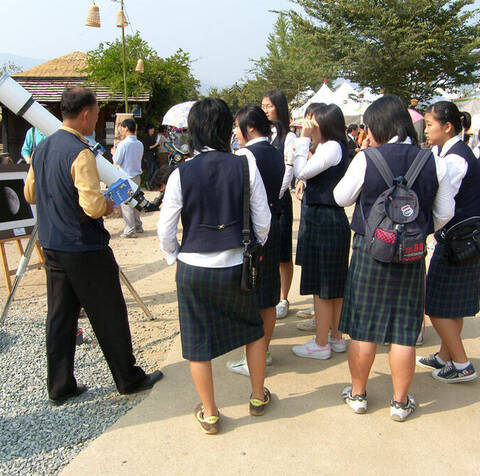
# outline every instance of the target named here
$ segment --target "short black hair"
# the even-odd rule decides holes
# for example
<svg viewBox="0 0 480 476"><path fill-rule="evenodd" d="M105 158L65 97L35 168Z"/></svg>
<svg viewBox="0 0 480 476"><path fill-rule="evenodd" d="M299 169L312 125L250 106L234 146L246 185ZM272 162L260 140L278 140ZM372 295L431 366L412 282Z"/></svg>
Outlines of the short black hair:
<svg viewBox="0 0 480 476"><path fill-rule="evenodd" d="M314 114L316 109L323 106L326 106L326 103L310 103L307 107L305 111L304 116L305 117L308 115L312 115Z"/></svg>
<svg viewBox="0 0 480 476"><path fill-rule="evenodd" d="M346 147L347 143L345 129L345 121L344 116L340 108L334 104L326 105L315 108L314 113L315 120L319 127L322 141L327 141L331 140L343 143Z"/></svg>
<svg viewBox="0 0 480 476"><path fill-rule="evenodd" d="M358 125L354 123L349 125L348 125L347 129L347 133L350 133L358 129Z"/></svg>
<svg viewBox="0 0 480 476"><path fill-rule="evenodd" d="M130 131L128 132L135 133L136 131L136 122L131 118L127 118L122 121L121 126L126 128Z"/></svg>
<svg viewBox="0 0 480 476"><path fill-rule="evenodd" d="M265 113L258 105L253 104L249 104L243 107L236 113L235 118L243 136L246 140L248 134L247 127L252 127L259 132L262 136L269 137L271 136L271 130L272 122L269 121Z"/></svg>
<svg viewBox="0 0 480 476"><path fill-rule="evenodd" d="M171 174L175 169L174 165L163 164L156 170L150 182L151 189L158 190L163 185L167 184L168 179Z"/></svg>
<svg viewBox="0 0 480 476"><path fill-rule="evenodd" d="M263 96L269 98L272 103L275 107L277 116L277 120L279 124L280 129L278 133L281 142L285 137L289 131L289 127L290 121L289 116L288 103L285 94L280 89L274 89L266 92Z"/></svg>
<svg viewBox="0 0 480 476"><path fill-rule="evenodd" d="M371 132L376 141L380 144L386 143L394 137L397 136L402 143L409 136L412 140L412 144L417 144L418 140L416 132L413 125L411 117L404 102L397 95L386 94L375 101L367 108L364 114L364 121L366 126Z"/></svg>
<svg viewBox="0 0 480 476"><path fill-rule="evenodd" d="M155 129L155 126L152 124L147 124L146 129L147 131L151 129Z"/></svg>
<svg viewBox="0 0 480 476"><path fill-rule="evenodd" d="M437 121L444 125L448 122L450 122L454 128L456 133L459 134L462 130L467 131L471 125L471 115L466 112L460 112L456 104L449 101L439 101L430 106L426 109L426 113L432 113Z"/></svg>
<svg viewBox="0 0 480 476"><path fill-rule="evenodd" d="M95 93L90 89L83 87L72 87L64 90L62 94L60 105L61 114L63 119L72 119L77 117L85 107L90 107L96 104L97 101Z"/></svg>
<svg viewBox="0 0 480 476"><path fill-rule="evenodd" d="M229 108L225 102L218 98L206 98L196 102L192 107L188 116L188 128L190 133L189 144L191 154L195 151L201 152L204 147L208 147L225 152L230 152L230 142L233 126L233 116Z"/></svg>

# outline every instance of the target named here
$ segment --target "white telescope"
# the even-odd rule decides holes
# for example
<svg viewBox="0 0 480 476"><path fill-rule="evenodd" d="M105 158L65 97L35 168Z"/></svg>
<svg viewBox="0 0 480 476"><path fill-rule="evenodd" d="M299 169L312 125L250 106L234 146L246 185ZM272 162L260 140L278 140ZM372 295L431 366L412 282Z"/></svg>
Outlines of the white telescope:
<svg viewBox="0 0 480 476"><path fill-rule="evenodd" d="M53 134L61 126L61 122L52 114L35 100L32 95L7 74L0 75L0 102L12 111L13 113L22 117L33 126L41 131L47 136ZM109 187L120 179L128 179L132 191L130 197L124 202L133 208L147 211L152 206L144 197L140 187L134 182L121 170L113 165L99 153L95 151L97 167L101 181Z"/></svg>

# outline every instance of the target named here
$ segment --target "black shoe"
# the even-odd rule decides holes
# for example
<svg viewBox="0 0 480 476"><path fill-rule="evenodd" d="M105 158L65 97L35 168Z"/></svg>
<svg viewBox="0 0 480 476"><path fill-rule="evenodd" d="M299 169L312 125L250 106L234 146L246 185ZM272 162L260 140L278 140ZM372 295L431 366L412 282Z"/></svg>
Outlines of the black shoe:
<svg viewBox="0 0 480 476"><path fill-rule="evenodd" d="M87 386L83 384L77 384L75 391L70 394L65 396L59 397L55 399L50 398L49 401L50 405L55 406L60 406L64 404L65 402L71 398L76 397L82 394L88 390Z"/></svg>
<svg viewBox="0 0 480 476"><path fill-rule="evenodd" d="M163 374L159 369L150 374L147 374L142 382L138 386L131 390L120 393L124 394L132 394L140 392L146 390L151 389L155 383L162 379Z"/></svg>

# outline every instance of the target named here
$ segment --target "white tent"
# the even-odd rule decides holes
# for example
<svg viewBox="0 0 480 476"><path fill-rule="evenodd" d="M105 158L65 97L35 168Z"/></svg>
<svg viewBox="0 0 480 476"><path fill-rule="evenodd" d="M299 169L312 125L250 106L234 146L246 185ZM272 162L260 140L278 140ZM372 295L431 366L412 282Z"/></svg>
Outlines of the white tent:
<svg viewBox="0 0 480 476"><path fill-rule="evenodd" d="M323 103L330 104L334 102L334 94L328 86L324 80L324 83L320 89L302 106L298 108L292 109L292 116L293 120L303 118L306 108L312 103Z"/></svg>
<svg viewBox="0 0 480 476"><path fill-rule="evenodd" d="M455 100L454 101L460 111L465 111L470 113L472 117L472 123L470 131L476 133L480 130L480 94L478 92L464 98L460 98Z"/></svg>

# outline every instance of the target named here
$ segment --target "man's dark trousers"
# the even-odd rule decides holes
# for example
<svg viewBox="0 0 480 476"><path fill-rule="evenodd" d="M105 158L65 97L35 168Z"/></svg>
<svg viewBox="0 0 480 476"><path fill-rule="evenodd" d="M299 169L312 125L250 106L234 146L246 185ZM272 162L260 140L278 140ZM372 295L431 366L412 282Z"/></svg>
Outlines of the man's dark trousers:
<svg viewBox="0 0 480 476"><path fill-rule="evenodd" d="M146 375L142 369L135 365L126 306L122 292L119 277L119 269L112 252L108 246L101 250L82 252L67 252L45 249L47 283L48 311L46 327L48 386L49 398L54 399L69 395L76 390L76 381L74 377L74 359L78 316L81 306L85 309L95 334L109 366L119 392L124 393L134 390L143 380Z"/></svg>

